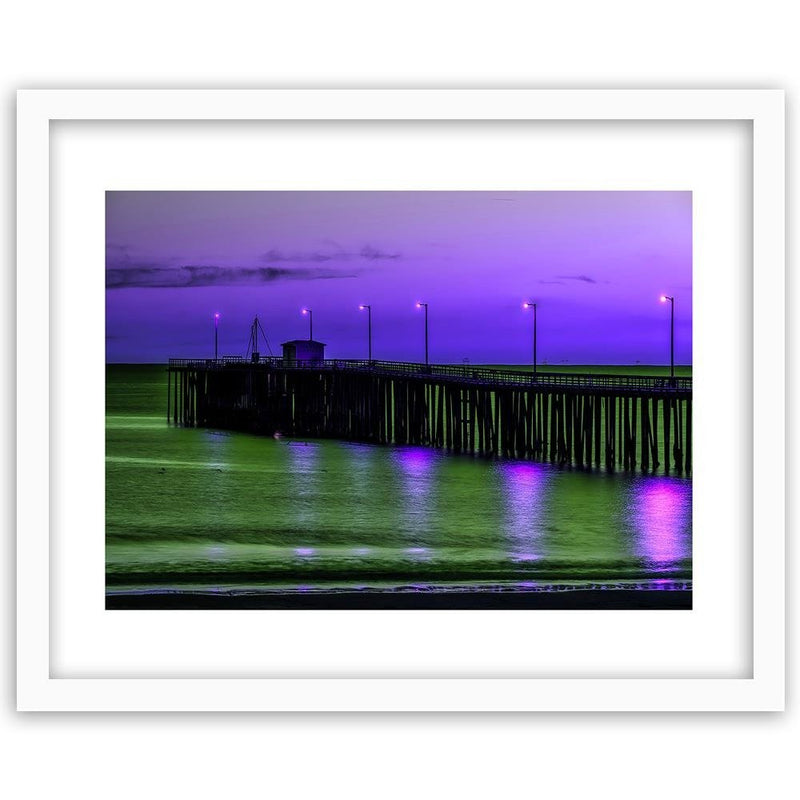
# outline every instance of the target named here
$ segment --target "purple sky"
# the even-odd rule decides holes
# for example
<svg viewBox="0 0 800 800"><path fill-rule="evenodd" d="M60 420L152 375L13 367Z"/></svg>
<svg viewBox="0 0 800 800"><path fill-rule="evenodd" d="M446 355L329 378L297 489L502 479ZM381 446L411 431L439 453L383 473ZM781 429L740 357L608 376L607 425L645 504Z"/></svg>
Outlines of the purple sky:
<svg viewBox="0 0 800 800"><path fill-rule="evenodd" d="M606 364L669 363L669 305L658 302L661 293L676 296L675 363L691 364L692 205L691 192L413 192L108 192L106 196L107 266L106 318L107 362L161 362L170 357L213 357L213 314L220 312L220 355L245 355L251 320L257 313L277 355L284 340L308 337L308 320L299 311L304 305L313 308L314 338L327 343L326 355L332 358L367 358L367 317L358 304L373 305L373 358L424 361L424 314L413 305L418 300L429 303L430 360L445 363L529 363L532 349L532 318L520 305L529 298L538 303L538 358L540 363Z"/></svg>

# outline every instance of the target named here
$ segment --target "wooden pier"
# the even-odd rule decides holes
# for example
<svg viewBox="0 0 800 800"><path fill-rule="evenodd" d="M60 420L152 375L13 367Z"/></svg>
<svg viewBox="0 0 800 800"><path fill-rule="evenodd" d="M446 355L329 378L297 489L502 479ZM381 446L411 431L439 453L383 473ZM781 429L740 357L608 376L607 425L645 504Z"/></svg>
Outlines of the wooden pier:
<svg viewBox="0 0 800 800"><path fill-rule="evenodd" d="M415 444L484 457L531 460L578 468L690 474L692 465L692 378L594 374L542 373L398 362L338 360L292 362L281 358L227 359L215 360L169 359L166 419L173 424L315 438L332 438L380 444Z"/></svg>

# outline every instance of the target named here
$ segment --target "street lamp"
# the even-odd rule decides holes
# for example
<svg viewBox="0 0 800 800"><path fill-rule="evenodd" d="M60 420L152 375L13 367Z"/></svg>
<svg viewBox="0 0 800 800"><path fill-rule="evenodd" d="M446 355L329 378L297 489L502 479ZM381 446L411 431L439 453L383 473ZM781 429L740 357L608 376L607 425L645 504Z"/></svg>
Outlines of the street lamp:
<svg viewBox="0 0 800 800"><path fill-rule="evenodd" d="M428 365L429 363L428 336L428 304L421 302L417 302L415 307L420 308L424 307L425 311L425 364Z"/></svg>
<svg viewBox="0 0 800 800"><path fill-rule="evenodd" d="M311 308L304 307L301 311L302 315L307 315L309 318L309 340L313 340L313 316Z"/></svg>
<svg viewBox="0 0 800 800"><path fill-rule="evenodd" d="M533 375L536 376L537 370L537 303L530 301L523 303L523 309L527 310L529 308L533 308Z"/></svg>
<svg viewBox="0 0 800 800"><path fill-rule="evenodd" d="M670 345L670 377L674 379L674 297L663 295L659 298L662 303L669 301L671 305Z"/></svg>
<svg viewBox="0 0 800 800"><path fill-rule="evenodd" d="M220 313L214 313L214 330L215 352L215 362L218 358L218 324L220 316Z"/></svg>
<svg viewBox="0 0 800 800"><path fill-rule="evenodd" d="M362 311L366 309L368 312L368 359L371 365L372 359L372 343L371 320L371 305L367 304L359 304L359 310Z"/></svg>

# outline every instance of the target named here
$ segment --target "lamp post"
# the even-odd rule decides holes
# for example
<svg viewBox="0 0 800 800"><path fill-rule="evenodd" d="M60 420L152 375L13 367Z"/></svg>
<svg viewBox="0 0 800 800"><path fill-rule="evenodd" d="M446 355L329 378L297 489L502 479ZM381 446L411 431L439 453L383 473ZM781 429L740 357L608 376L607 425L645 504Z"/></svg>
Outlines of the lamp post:
<svg viewBox="0 0 800 800"><path fill-rule="evenodd" d="M670 343L670 378L674 378L674 297L662 295L660 299L662 303L669 301L671 305Z"/></svg>
<svg viewBox="0 0 800 800"><path fill-rule="evenodd" d="M372 360L372 343L371 320L371 305L367 304L361 304L358 309L362 311L366 309L368 312L368 359L371 366Z"/></svg>
<svg viewBox="0 0 800 800"><path fill-rule="evenodd" d="M530 301L523 303L523 309L533 308L533 375L536 376L537 370L537 303Z"/></svg>
<svg viewBox="0 0 800 800"><path fill-rule="evenodd" d="M309 318L309 340L313 340L313 318L312 309L304 307L301 311L302 315L307 315Z"/></svg>
<svg viewBox="0 0 800 800"><path fill-rule="evenodd" d="M428 336L428 304L421 302L417 302L415 307L420 308L424 307L425 311L425 364L428 365L429 363Z"/></svg>
<svg viewBox="0 0 800 800"><path fill-rule="evenodd" d="M215 361L218 360L218 325L220 314L215 312L214 317L214 327L215 357Z"/></svg>

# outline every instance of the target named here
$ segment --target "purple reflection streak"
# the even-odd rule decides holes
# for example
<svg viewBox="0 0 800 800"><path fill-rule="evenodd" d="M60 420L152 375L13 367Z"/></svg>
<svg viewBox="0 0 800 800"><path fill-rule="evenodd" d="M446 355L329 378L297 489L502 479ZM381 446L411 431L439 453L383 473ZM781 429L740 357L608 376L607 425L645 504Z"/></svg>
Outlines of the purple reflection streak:
<svg viewBox="0 0 800 800"><path fill-rule="evenodd" d="M400 447L395 452L395 459L401 468L405 476L412 480L417 479L423 480L429 478L431 472L436 460L436 455L432 449L420 447Z"/></svg>
<svg viewBox="0 0 800 800"><path fill-rule="evenodd" d="M636 535L635 547L638 556L652 563L665 565L690 557L687 531L691 505L690 484L673 479L649 477L638 483L634 488L631 509Z"/></svg>
<svg viewBox="0 0 800 800"><path fill-rule="evenodd" d="M318 459L319 451L319 447L315 444L310 444L306 442L292 441L286 444L292 464L293 470L299 473L310 474L314 473Z"/></svg>
<svg viewBox="0 0 800 800"><path fill-rule="evenodd" d="M509 548L508 555L511 561L519 563L538 561L542 556L536 542L540 534L539 526L542 510L542 499L547 480L546 470L540 465L531 463L515 462L502 465L500 472L503 483L502 491L506 506L506 532Z"/></svg>
<svg viewBox="0 0 800 800"><path fill-rule="evenodd" d="M427 527L427 520L431 510L437 454L431 449L420 447L400 447L394 451L392 457L399 470L402 481L404 498L404 514L414 533L425 534Z"/></svg>

